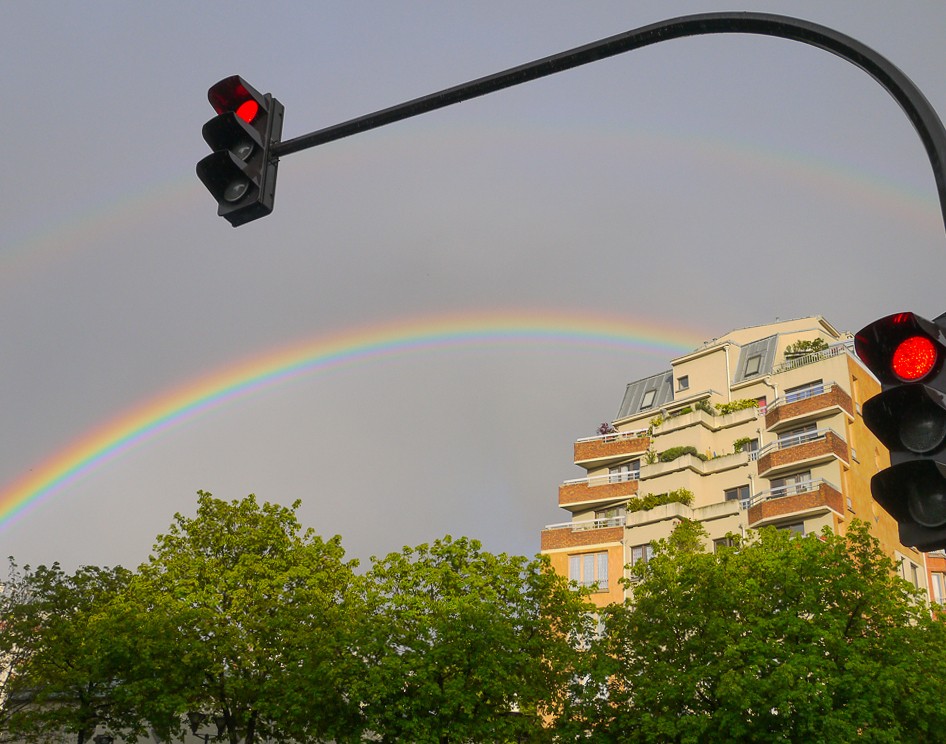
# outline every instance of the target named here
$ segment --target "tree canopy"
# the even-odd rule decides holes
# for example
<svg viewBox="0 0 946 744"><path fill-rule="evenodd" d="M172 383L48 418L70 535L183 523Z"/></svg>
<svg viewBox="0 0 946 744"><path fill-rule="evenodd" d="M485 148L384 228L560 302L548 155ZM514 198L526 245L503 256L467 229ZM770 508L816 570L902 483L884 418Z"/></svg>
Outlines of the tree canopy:
<svg viewBox="0 0 946 744"><path fill-rule="evenodd" d="M578 646L587 632L591 608L584 595L551 569L547 559L489 554L476 540L445 538L375 560L365 582L367 618L358 652L363 668L353 692L362 703L366 729L385 742L494 742L534 740L544 732L543 717L557 715L580 658Z"/></svg>
<svg viewBox="0 0 946 744"><path fill-rule="evenodd" d="M570 717L577 729L593 732L595 741L648 742L848 742L929 742L946 740L946 707L942 706L939 681L946 678L946 630L942 621L933 618L921 592L899 577L864 523L852 523L844 537L829 533L804 538L770 528L712 554L702 551L702 526L683 521L668 540L657 543L654 557L635 571L632 600L603 611L604 631L591 650L596 664Z"/></svg>
<svg viewBox="0 0 946 744"><path fill-rule="evenodd" d="M946 676L946 624L931 613L922 592L900 578L864 524L852 521L845 534L801 537L767 528L711 553L704 552L705 534L699 524L683 520L647 561L632 568L631 600L597 610L588 604L586 592L553 571L547 558L491 554L472 538L445 538L373 559L364 573L345 557L339 536L326 540L298 523L298 501L289 507L257 502L254 496L227 502L200 491L195 516L176 515L167 533L157 536L151 557L134 572L86 566L69 575L58 565L19 568L14 562L0 599L0 741L88 741L103 732L121 741L178 740L193 723L213 741L243 744L258 742L551 742L945 742L946 716L939 684Z"/></svg>
<svg viewBox="0 0 946 744"><path fill-rule="evenodd" d="M0 713L1 732L22 740L46 742L55 734L63 731L74 734L79 744L89 741L97 726L114 727L132 726L134 721L115 694L113 682L118 671L111 650L111 637L106 608L127 586L131 573L119 567L114 569L86 566L69 575L57 564L20 568L11 560L8 582L0 596L0 663L7 665L3 673L3 703Z"/></svg>
<svg viewBox="0 0 946 744"><path fill-rule="evenodd" d="M196 517L177 515L169 531L157 538L152 556L133 579L126 608L141 629L131 646L137 661L130 679L139 706L147 708L152 722L179 721L186 712L216 718L225 741L250 744L263 738L291 739L331 735L339 721L347 719L345 691L336 686L335 666L345 653L345 601L355 580L354 562L346 562L339 537L324 541L311 530L302 530L295 514L299 501L288 508L258 501L251 495L239 501L225 502L200 491Z"/></svg>

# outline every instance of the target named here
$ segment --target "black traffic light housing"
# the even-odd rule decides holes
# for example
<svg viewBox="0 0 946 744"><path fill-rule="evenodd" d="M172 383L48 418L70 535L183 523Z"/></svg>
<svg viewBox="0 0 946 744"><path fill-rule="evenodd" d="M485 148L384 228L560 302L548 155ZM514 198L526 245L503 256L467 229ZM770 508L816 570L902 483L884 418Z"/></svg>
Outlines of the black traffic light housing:
<svg viewBox="0 0 946 744"><path fill-rule="evenodd" d="M218 213L236 227L269 214L273 209L278 160L273 154L273 147L281 138L285 107L269 94L262 95L239 76L231 76L220 81L209 89L208 98L218 115L203 126L202 135L214 152L197 163L197 175L218 202Z"/></svg>
<svg viewBox="0 0 946 744"><path fill-rule="evenodd" d="M946 547L946 313L932 322L907 311L888 316L868 325L855 335L855 351L881 383L882 392L864 403L862 413L866 425L890 452L891 467L880 471L871 479L871 490L874 498L899 524L901 543L927 551Z"/></svg>

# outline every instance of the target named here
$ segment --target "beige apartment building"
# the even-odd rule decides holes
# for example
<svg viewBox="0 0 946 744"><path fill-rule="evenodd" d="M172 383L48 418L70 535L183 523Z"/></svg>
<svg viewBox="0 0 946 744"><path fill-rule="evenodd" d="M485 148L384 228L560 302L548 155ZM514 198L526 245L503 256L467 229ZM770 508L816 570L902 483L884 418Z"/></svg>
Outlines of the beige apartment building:
<svg viewBox="0 0 946 744"><path fill-rule="evenodd" d="M667 537L681 518L700 521L708 533L707 551L733 535L770 525L804 534L818 533L826 526L841 535L854 517L867 522L887 553L896 560L905 579L930 591L925 555L900 544L897 524L871 497L869 483L873 474L890 464L888 454L862 422L861 404L880 391L880 384L854 354L852 335L840 332L819 315L733 331L671 361L669 370L629 383L610 432L579 440L574 443L574 461L586 474L559 486L559 506L571 515L567 522L546 526L541 535L541 547L557 571L581 583L597 587L593 599L599 606L625 598L621 577L630 576L626 567L651 557L651 541ZM689 505L674 500L647 510L633 510L635 498L666 495L671 499L692 497Z"/></svg>

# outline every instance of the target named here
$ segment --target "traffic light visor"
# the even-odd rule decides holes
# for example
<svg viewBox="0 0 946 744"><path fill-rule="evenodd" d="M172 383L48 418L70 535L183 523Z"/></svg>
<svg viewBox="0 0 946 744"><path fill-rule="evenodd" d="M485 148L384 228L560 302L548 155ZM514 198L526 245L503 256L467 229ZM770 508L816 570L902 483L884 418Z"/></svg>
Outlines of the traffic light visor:
<svg viewBox="0 0 946 744"><path fill-rule="evenodd" d="M231 76L218 82L208 90L208 100L218 115L231 111L248 123L252 123L256 118L264 102L264 96L247 83L239 76Z"/></svg>

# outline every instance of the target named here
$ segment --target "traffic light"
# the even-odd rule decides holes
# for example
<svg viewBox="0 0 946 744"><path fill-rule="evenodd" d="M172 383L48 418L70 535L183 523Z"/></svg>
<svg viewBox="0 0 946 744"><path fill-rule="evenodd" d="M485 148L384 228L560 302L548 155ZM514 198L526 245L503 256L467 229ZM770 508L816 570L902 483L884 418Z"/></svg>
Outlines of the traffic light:
<svg viewBox="0 0 946 744"><path fill-rule="evenodd" d="M882 392L864 403L862 413L866 425L890 452L891 467L880 471L870 480L873 498L899 523L901 543L925 551L946 548L946 334L946 313L932 322L907 311L880 319L862 329L855 336L855 352L881 382Z"/></svg>
<svg viewBox="0 0 946 744"><path fill-rule="evenodd" d="M214 152L197 163L197 175L218 202L218 215L227 219L235 227L272 213L278 161L273 155L272 148L281 139L284 108L271 94L262 95L239 76L231 76L220 81L208 90L208 99L218 115L203 126L202 135Z"/></svg>

